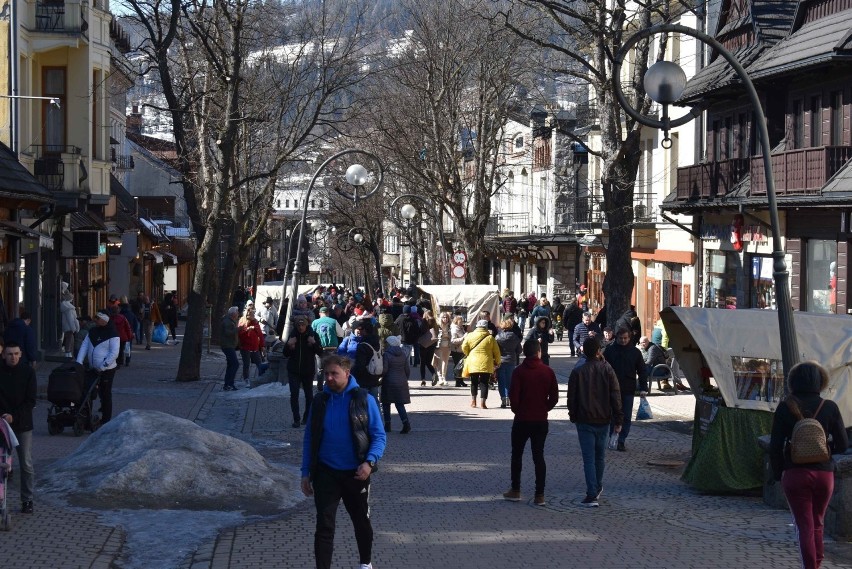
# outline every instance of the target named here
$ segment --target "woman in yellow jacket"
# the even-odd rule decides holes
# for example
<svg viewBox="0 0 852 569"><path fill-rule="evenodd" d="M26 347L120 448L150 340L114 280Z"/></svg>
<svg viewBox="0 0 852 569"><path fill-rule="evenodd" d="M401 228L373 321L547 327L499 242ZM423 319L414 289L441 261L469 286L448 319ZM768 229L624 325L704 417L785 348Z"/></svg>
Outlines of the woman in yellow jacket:
<svg viewBox="0 0 852 569"><path fill-rule="evenodd" d="M489 320L479 320L474 331L466 335L462 343L462 350L465 355L464 376L469 374L472 398L471 407L477 407L477 390L479 390L482 402L481 407L485 410L489 386L489 382L495 371L500 365L501 359L500 348L488 329Z"/></svg>

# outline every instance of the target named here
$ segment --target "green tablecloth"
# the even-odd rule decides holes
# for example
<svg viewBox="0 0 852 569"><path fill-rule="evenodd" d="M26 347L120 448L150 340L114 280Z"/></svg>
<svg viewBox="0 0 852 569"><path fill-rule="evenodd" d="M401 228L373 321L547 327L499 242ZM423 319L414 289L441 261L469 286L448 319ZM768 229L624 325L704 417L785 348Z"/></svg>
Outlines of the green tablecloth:
<svg viewBox="0 0 852 569"><path fill-rule="evenodd" d="M705 434L701 434L698 423L698 410L693 432L692 457L681 479L699 490L714 493L729 493L763 487L763 455L757 441L758 437L770 433L773 414L767 412L723 407L719 407Z"/></svg>

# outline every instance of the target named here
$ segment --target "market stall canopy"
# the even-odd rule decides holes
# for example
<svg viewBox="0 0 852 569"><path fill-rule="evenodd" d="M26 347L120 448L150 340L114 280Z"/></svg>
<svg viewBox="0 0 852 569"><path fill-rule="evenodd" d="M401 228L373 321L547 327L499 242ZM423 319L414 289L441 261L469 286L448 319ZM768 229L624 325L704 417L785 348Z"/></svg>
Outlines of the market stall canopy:
<svg viewBox="0 0 852 569"><path fill-rule="evenodd" d="M255 302L262 303L267 297L272 298L275 305L280 306L280 301L283 296L283 281L268 281L263 284L256 287ZM312 293L321 287L329 287L333 285L332 284L307 284L299 285L297 290L299 295L307 295ZM291 294L291 289L289 284L286 289L286 295L288 299Z"/></svg>
<svg viewBox="0 0 852 569"><path fill-rule="evenodd" d="M418 290L430 296L434 314L437 316L442 311L453 311L460 308L467 309L467 325L474 324L480 311L487 311L491 316L491 322L499 323L499 308L500 300L499 295L495 287L491 285L418 285Z"/></svg>
<svg viewBox="0 0 852 569"><path fill-rule="evenodd" d="M777 311L749 309L726 310L721 309L669 307L660 312L677 361L694 391L701 384L702 368L708 368L718 387L727 407L773 412L785 395ZM840 409L845 424L852 424L852 317L839 315L795 312L794 319L800 353L800 361L814 360L826 368L830 377L829 388L821 395L836 402Z"/></svg>

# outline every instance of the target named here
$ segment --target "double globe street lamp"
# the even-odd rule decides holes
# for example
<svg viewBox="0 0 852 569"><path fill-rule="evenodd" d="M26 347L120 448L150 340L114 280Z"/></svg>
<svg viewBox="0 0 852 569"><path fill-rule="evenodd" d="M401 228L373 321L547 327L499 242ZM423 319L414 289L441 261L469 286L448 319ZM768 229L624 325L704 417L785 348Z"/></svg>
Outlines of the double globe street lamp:
<svg viewBox="0 0 852 569"><path fill-rule="evenodd" d="M429 200L417 194L402 194L394 199L391 203L389 209L391 221L401 228L405 228L408 234L410 247L409 272L412 285L419 278L419 265L416 254L417 249L414 245L413 221L420 211L417 206L413 205L412 201L420 202L424 217L428 216L436 223L439 240L435 243L442 251L447 242L443 230L443 224L440 214ZM401 201L405 203L397 210L396 206Z"/></svg>
<svg viewBox="0 0 852 569"><path fill-rule="evenodd" d="M332 186L337 194L347 199L351 199L356 206L359 200L374 195L382 185L384 172L382 163L375 154L361 149L346 149L332 155L321 164L312 177L303 199L304 205L301 218L296 248L297 254L302 250L310 195L319 176L337 159L350 154L359 154L368 157L376 166L378 170L373 188L365 192L365 187L373 175L365 167L358 163L350 165L347 169L344 177L348 187L336 184ZM289 339L293 306L298 295L298 286L300 275L298 261L293 266L291 285L282 339L285 343ZM282 288L282 296L287 299L287 279L285 278Z"/></svg>
<svg viewBox="0 0 852 569"><path fill-rule="evenodd" d="M638 32L627 40L615 56L612 72L614 94L626 113L641 124L663 130L664 136L662 143L663 148L671 148L670 129L686 124L704 110L695 106L685 116L672 120L668 113L668 107L679 100L686 86L686 75L677 64L665 61L658 61L648 69L643 80L645 90L649 97L663 107L660 121L643 115L631 106L624 95L621 84L621 67L630 50L640 41L659 34L675 33L692 37L713 49L729 63L744 85L752 106L761 149L765 176L772 237L773 274L779 323L780 342L784 375L800 360L789 288L789 278L782 244L774 178L771 166L771 151L767 125L760 99L754 86L746 71L736 58L716 39L702 32L678 24L660 24Z"/></svg>
<svg viewBox="0 0 852 569"><path fill-rule="evenodd" d="M355 245L366 248L372 255L374 259L379 290L384 293L384 287L381 266L381 253L378 246L377 240L373 234L369 229L362 227L354 227L349 230L346 236L338 240L338 249L342 252L347 252L352 250ZM370 287L369 282L366 283L368 291Z"/></svg>

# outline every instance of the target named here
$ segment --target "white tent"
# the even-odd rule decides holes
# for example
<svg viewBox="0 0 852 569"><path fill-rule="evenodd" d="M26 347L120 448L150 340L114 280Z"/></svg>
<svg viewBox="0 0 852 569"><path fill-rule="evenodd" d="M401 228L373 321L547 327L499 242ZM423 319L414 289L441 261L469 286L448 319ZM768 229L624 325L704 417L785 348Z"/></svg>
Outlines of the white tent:
<svg viewBox="0 0 852 569"><path fill-rule="evenodd" d="M256 292L255 301L260 304L268 297L272 298L275 305L280 307L280 302L283 297L283 281L269 281L256 287ZM304 284L298 286L298 295L304 295L311 294L318 288L332 286L331 284ZM290 286L287 286L286 293L286 297L290 297L291 291Z"/></svg>
<svg viewBox="0 0 852 569"><path fill-rule="evenodd" d="M701 386L702 368L707 367L719 388L727 407L760 410L773 412L785 395L777 311L742 309L733 310L671 307L663 310L661 316L677 360L687 379L694 388ZM821 395L837 402L846 425L852 423L852 317L795 311L794 318L801 361L814 360L826 368L830 376L829 388Z"/></svg>
<svg viewBox="0 0 852 569"><path fill-rule="evenodd" d="M489 311L491 322L498 323L500 319L499 307L500 301L499 295L495 287L491 285L420 285L416 288L430 296L434 314L437 316L443 310L451 311L461 308L467 309L467 325L475 324L479 311Z"/></svg>

